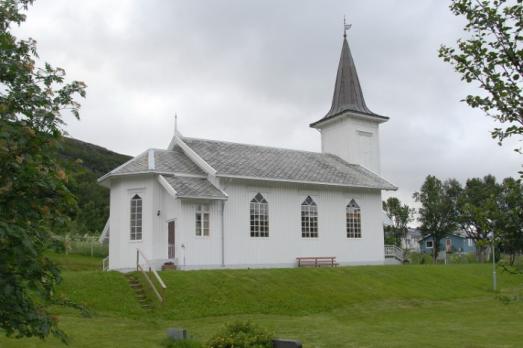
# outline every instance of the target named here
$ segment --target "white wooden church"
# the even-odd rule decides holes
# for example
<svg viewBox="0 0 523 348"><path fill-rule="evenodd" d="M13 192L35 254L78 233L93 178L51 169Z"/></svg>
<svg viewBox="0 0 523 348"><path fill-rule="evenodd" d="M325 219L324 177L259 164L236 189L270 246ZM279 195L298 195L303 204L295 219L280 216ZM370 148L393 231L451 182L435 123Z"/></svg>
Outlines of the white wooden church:
<svg viewBox="0 0 523 348"><path fill-rule="evenodd" d="M100 184L110 188L110 217L103 234L109 238L109 269L125 271L136 267L137 248L156 268L170 261L179 269L270 267L294 267L297 257L331 256L340 264L383 264L385 260L381 191L397 189L380 175L379 125L389 119L372 112L366 105L345 33L331 107L326 116L309 125L319 131L321 138L321 153L185 137L176 131L167 149L149 149L99 179Z"/></svg>

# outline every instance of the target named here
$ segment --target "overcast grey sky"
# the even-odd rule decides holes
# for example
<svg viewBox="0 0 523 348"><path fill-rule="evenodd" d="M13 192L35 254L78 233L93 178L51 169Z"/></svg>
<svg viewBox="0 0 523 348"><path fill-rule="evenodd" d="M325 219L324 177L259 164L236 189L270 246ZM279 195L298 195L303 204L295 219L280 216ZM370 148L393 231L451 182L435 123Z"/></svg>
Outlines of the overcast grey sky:
<svg viewBox="0 0 523 348"><path fill-rule="evenodd" d="M515 176L523 161L523 156L514 153L515 141L500 148L488 133L494 124L477 110L472 110L459 101L472 89L463 83L452 69L436 56L440 43L453 44L462 34L463 21L450 13L447 0L296 1L124 1L38 0L28 13L28 19L17 32L21 37L30 36L38 41L40 58L65 69L70 78L85 81L88 86L87 99L82 100L81 121L67 117L67 130L72 137L106 147L116 152L135 155L149 148L166 148L173 133L173 114L178 112L180 130L186 136L224 140L316 151L320 151L320 134L307 126L329 111L342 40L343 14L353 26L349 33L349 41L367 104L375 113L390 116L390 121L381 126L382 174L401 189L394 194L411 204L411 194L418 189L427 174L460 179L492 173L498 177Z"/></svg>

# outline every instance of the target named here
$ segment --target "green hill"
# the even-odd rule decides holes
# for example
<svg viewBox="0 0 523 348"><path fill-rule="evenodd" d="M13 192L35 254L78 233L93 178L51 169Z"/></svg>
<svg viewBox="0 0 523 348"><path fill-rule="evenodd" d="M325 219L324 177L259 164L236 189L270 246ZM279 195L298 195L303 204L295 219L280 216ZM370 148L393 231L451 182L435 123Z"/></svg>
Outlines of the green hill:
<svg viewBox="0 0 523 348"><path fill-rule="evenodd" d="M69 179L68 186L72 193L76 195L78 208L72 215L72 225L70 228L71 232L82 234L97 234L101 232L109 215L109 190L97 184L96 179L125 162L131 158L130 156L119 154L102 147L71 138L65 138L59 153L62 164L65 168Z"/></svg>
<svg viewBox="0 0 523 348"><path fill-rule="evenodd" d="M519 347L523 341L523 309L522 290L523 276L509 274L498 269L500 293L490 291L491 266L487 264L445 265L369 266L313 269L269 269L160 272L167 286L165 303L150 311L141 308L123 274L115 272L85 271L69 271L75 269L99 268L99 259L72 255L67 257L56 255L55 259L62 265L64 281L58 290L75 301L86 305L95 312L93 318L83 318L75 311L58 307L54 310L62 326L71 337L71 347L160 347L168 327L185 327L197 341L205 342L227 322L238 320L249 320L273 332L276 336L300 339L306 348L381 347ZM54 338L47 341L4 339L0 338L0 346L8 348L23 347L54 347L58 344Z"/></svg>

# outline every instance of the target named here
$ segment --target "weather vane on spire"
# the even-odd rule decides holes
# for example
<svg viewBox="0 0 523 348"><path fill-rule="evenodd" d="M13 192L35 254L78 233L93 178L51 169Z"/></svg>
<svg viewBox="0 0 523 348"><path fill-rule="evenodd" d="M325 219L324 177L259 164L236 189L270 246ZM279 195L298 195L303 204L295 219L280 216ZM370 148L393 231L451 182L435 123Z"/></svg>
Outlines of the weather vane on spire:
<svg viewBox="0 0 523 348"><path fill-rule="evenodd" d="M346 18L344 14L344 38L348 37L347 36L347 30L349 30L351 28L352 24L346 24Z"/></svg>

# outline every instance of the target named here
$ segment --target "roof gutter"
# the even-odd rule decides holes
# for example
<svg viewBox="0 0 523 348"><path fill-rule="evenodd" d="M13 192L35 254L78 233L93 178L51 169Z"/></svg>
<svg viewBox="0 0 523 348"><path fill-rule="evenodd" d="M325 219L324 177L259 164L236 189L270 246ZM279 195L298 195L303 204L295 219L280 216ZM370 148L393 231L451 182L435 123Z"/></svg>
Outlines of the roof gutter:
<svg viewBox="0 0 523 348"><path fill-rule="evenodd" d="M376 122L381 123L388 121L389 117L373 114L369 114L348 110L346 110L323 118L317 121L310 124L309 126L312 128L317 128L323 123L332 121L339 118L339 116L343 116L359 118Z"/></svg>
<svg viewBox="0 0 523 348"><path fill-rule="evenodd" d="M314 181L294 180L290 179L270 178L257 177L247 176L231 175L223 174L218 174L215 176L222 178L226 178L248 180L253 180L271 182L276 182L293 183L302 184L317 185L337 187L358 188L378 190L396 191L398 188L390 183L390 187L375 187L363 185L357 185L353 184L351 185L335 183L318 182Z"/></svg>

